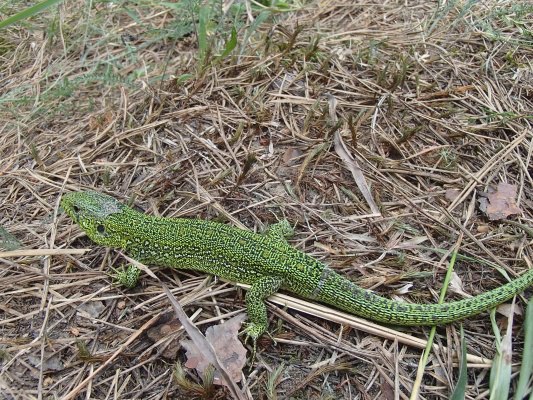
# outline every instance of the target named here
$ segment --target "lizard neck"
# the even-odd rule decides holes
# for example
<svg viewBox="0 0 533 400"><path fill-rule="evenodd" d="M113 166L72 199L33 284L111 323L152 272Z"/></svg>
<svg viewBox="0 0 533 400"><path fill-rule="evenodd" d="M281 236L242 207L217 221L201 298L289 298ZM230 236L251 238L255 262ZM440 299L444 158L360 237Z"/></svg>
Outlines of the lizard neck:
<svg viewBox="0 0 533 400"><path fill-rule="evenodd" d="M143 263L175 268L197 270L217 275L228 279L246 283L252 283L255 277L254 272L247 269L249 254L253 254L253 245L256 235L251 232L236 229L224 224L198 219L188 219L156 217L143 214L129 208L123 213L117 215L117 219L120 223L120 234L124 243L123 249L133 258Z"/></svg>
<svg viewBox="0 0 533 400"><path fill-rule="evenodd" d="M174 266L173 259L180 255L184 255L184 251L191 247L194 241L190 234L188 233L187 220L181 219L170 219L143 214L130 208L125 208L121 213L112 215L109 218L112 222L113 229L121 239L121 244L113 247L119 247L126 251L131 257L141 262L148 263L152 263L163 266Z"/></svg>

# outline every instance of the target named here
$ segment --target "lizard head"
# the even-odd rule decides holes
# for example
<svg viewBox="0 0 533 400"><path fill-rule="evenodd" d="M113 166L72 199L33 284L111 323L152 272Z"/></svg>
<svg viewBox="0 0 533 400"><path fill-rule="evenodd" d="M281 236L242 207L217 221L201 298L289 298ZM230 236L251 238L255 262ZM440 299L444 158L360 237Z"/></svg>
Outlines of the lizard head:
<svg viewBox="0 0 533 400"><path fill-rule="evenodd" d="M125 240L121 232L121 226L128 222L120 222L119 216L128 210L129 208L112 197L104 194L92 191L86 191L84 192L75 192L66 194L62 197L61 204L62 208L87 235L93 241L98 244L110 247L118 247L123 248L125 244Z"/></svg>

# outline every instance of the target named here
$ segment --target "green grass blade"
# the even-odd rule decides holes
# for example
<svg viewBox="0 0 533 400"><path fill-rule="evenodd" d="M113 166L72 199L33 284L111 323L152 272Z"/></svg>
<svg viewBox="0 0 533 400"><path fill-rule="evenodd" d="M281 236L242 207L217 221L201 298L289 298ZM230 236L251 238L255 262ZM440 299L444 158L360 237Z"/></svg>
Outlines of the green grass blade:
<svg viewBox="0 0 533 400"><path fill-rule="evenodd" d="M461 323L460 328L461 354L459 369L459 375L457 383L455 388L449 400L460 400L465 399L465 395L467 380L467 355L466 340L464 334L463 326Z"/></svg>
<svg viewBox="0 0 533 400"><path fill-rule="evenodd" d="M272 16L271 12L267 11L262 11L255 19L251 25L248 28L245 33L244 38L241 44L240 54L242 55L244 52L249 40L262 24L268 20Z"/></svg>
<svg viewBox="0 0 533 400"><path fill-rule="evenodd" d="M64 0L45 0L39 3L38 3L33 6L26 9L0 22L0 29L1 29L17 22L28 18Z"/></svg>
<svg viewBox="0 0 533 400"><path fill-rule="evenodd" d="M202 6L199 11L199 18L197 36L198 40L199 58L203 63L204 59L206 56L208 47L207 36L207 25L208 25L210 9L206 6Z"/></svg>
<svg viewBox="0 0 533 400"><path fill-rule="evenodd" d="M511 364L512 354L512 314L509 320L506 333L499 339L500 336L498 327L495 318L495 309L493 309L490 314L492 324L496 338L496 343L497 352L494 358L490 374L489 386L490 388L490 400L507 400L509 397L509 391L511 379L512 368Z"/></svg>
<svg viewBox="0 0 533 400"><path fill-rule="evenodd" d="M417 373L412 389L410 399L413 400L418 398L421 384L427 362L432 351L433 344L436 331L436 327L434 325L430 331L425 349L419 362ZM444 301L447 289L451 280L459 249L459 245L458 243L453 251L448 267L447 272L440 292L438 304L442 304Z"/></svg>
<svg viewBox="0 0 533 400"><path fill-rule="evenodd" d="M528 388L527 386L533 372L533 301L530 300L527 307L524 320L524 328L525 336L523 348L524 352L522 356L522 364L520 370L520 374L514 398L516 400L521 400L525 398ZM531 395L533 398L533 389Z"/></svg>
<svg viewBox="0 0 533 400"><path fill-rule="evenodd" d="M226 57L233 51L237 44L237 32L234 26L233 25L230 38L226 44L225 48L221 55L219 57L220 60L222 60Z"/></svg>

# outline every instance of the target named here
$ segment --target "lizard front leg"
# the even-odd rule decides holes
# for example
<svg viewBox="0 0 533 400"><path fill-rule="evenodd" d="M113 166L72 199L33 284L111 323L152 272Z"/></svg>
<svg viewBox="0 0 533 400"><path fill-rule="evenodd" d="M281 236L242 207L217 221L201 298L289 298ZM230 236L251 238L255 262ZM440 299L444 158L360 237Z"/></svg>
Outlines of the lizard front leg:
<svg viewBox="0 0 533 400"><path fill-rule="evenodd" d="M248 316L250 321L245 329L244 333L253 340L254 348L257 340L261 335L267 331L268 323L268 319L266 306L264 300L272 294L278 291L282 285L283 281L281 278L268 276L264 276L254 281L247 293L245 298Z"/></svg>
<svg viewBox="0 0 533 400"><path fill-rule="evenodd" d="M294 235L294 231L290 223L284 219L272 225L268 228L266 232L266 236L270 237L272 239L281 243L287 243L286 239L291 237Z"/></svg>

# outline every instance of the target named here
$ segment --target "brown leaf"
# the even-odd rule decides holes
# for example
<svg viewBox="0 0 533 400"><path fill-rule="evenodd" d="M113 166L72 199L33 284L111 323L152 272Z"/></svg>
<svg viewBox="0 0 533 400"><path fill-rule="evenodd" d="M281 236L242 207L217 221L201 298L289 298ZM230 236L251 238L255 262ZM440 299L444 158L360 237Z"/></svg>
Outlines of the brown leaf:
<svg viewBox="0 0 533 400"><path fill-rule="evenodd" d="M156 324L149 329L146 333L148 338L154 343L159 341L178 331L182 326L179 320L175 320L173 313L167 313L160 317ZM164 350L161 354L164 358L172 360L176 359L178 352L181 346L177 337L169 342Z"/></svg>
<svg viewBox="0 0 533 400"><path fill-rule="evenodd" d="M518 186L502 182L498 184L496 189L489 187L486 197L479 198L480 208L487 215L490 220L496 220L505 219L507 216L521 213L521 211L516 204L515 200L517 187Z"/></svg>
<svg viewBox="0 0 533 400"><path fill-rule="evenodd" d="M445 198L451 202L452 202L458 197L461 192L459 189L450 188L446 190L445 194Z"/></svg>
<svg viewBox="0 0 533 400"><path fill-rule="evenodd" d="M41 363L41 357L31 354L28 357L28 361L30 365L34 366L37 370L40 369L44 372L53 372L62 371L64 368L64 364L61 358L59 353L55 353L49 357L46 353L42 361L42 366Z"/></svg>
<svg viewBox="0 0 533 400"><path fill-rule="evenodd" d="M480 233L486 233L490 232L490 226L485 224L481 224L477 226L477 232Z"/></svg>
<svg viewBox="0 0 533 400"><path fill-rule="evenodd" d="M522 315L522 311L521 308L511 303L512 304L502 304L497 307L497 311L501 314L508 318L510 318L511 314L513 313L516 315Z"/></svg>
<svg viewBox="0 0 533 400"><path fill-rule="evenodd" d="M100 301L91 301L93 302L88 302L81 305L77 307L77 313L84 316L88 318L97 318L105 309L105 305Z"/></svg>
<svg viewBox="0 0 533 400"><path fill-rule="evenodd" d="M235 382L239 382L242 377L242 370L246 361L246 350L237 336L243 321L246 317L245 314L240 314L221 324L209 327L206 331L206 339L211 344L215 351L217 357L227 371L231 379ZM210 363L204 355L203 351L198 349L192 340L183 340L182 345L187 351L186 355L187 359L185 366L189 368L195 368L201 376ZM214 383L220 385L225 384L218 372L215 372Z"/></svg>
<svg viewBox="0 0 533 400"><path fill-rule="evenodd" d="M463 285L462 281L460 277L457 273L453 272L452 275L449 286L450 290L465 297L471 297L473 296L467 293L463 290Z"/></svg>
<svg viewBox="0 0 533 400"><path fill-rule="evenodd" d="M181 322L184 328L191 338L195 346L207 361L207 363L214 366L219 377L218 380L224 382L223 384L228 388L235 399L240 400L248 399L242 390L238 387L225 366L219 359L213 346L192 322L187 315L179 303L175 298L166 285L161 284L164 291L170 301L176 315ZM245 316L241 316L241 323L245 318Z"/></svg>
<svg viewBox="0 0 533 400"><path fill-rule="evenodd" d="M104 113L99 114L101 115L94 115L90 116L89 121L89 127L91 131L97 130L104 129L110 125L113 121L115 117L113 112L111 111L107 111Z"/></svg>
<svg viewBox="0 0 533 400"><path fill-rule="evenodd" d="M394 388L388 381L384 379L381 384L381 398L387 400L394 400L395 398L395 392Z"/></svg>
<svg viewBox="0 0 533 400"><path fill-rule="evenodd" d="M297 163L297 159L302 156L303 152L298 148L294 147L291 147L287 148L283 155L283 163L287 166L293 166Z"/></svg>

